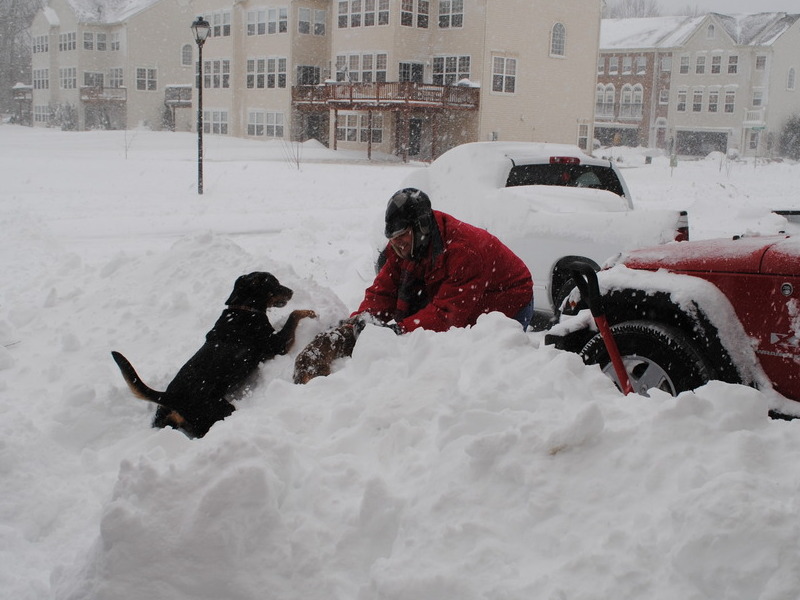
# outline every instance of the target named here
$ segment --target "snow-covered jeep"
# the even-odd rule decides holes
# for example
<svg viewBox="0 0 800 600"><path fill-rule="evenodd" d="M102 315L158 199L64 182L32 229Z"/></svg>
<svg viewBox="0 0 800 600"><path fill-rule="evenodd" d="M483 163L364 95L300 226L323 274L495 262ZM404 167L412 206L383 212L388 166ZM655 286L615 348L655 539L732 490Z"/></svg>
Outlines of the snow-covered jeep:
<svg viewBox="0 0 800 600"><path fill-rule="evenodd" d="M597 274L600 300L634 390L642 394L655 387L673 394L693 389L713 379L774 390L785 399L800 400L800 238L780 237L749 237L676 243L628 252L608 268ZM579 353L587 364L599 364L610 377L615 377L609 354L586 307L586 300L576 288L565 301L560 322L549 331L544 342ZM780 403L775 409L785 413L785 403Z"/></svg>

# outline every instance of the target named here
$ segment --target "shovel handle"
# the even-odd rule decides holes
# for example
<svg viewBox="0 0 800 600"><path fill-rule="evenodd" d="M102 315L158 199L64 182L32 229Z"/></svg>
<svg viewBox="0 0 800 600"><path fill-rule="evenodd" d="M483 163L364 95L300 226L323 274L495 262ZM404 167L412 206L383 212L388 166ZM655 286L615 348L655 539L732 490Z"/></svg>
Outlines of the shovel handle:
<svg viewBox="0 0 800 600"><path fill-rule="evenodd" d="M597 275L593 267L586 263L576 261L569 264L568 268L581 294L582 298L586 300L604 343L609 356L623 394L627 395L634 391L628 374L617 345L607 321L600 291Z"/></svg>

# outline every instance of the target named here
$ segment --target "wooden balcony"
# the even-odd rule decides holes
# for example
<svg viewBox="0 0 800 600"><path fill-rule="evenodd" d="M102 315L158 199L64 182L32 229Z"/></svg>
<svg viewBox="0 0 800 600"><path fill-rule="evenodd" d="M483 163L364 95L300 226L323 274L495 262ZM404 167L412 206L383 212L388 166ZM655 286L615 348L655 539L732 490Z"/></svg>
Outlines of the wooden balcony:
<svg viewBox="0 0 800 600"><path fill-rule="evenodd" d="M127 99L127 88L112 88L87 86L80 88L80 101L87 103L104 103L108 102L117 103L124 103Z"/></svg>
<svg viewBox="0 0 800 600"><path fill-rule="evenodd" d="M328 84L296 86L292 88L292 103L298 108L352 110L392 110L433 108L455 110L477 110L479 105L480 89L462 86L449 86L408 82L384 82L362 83L337 82Z"/></svg>

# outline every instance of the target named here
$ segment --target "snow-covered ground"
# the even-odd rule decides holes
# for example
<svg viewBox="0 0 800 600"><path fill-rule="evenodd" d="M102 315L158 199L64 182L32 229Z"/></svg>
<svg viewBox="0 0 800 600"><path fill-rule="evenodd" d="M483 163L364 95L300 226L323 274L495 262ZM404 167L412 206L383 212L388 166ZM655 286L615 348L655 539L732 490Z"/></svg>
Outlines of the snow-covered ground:
<svg viewBox="0 0 800 600"><path fill-rule="evenodd" d="M513 321L487 314L473 329L437 334L421 331L401 337L381 328L367 327L351 360L342 361L333 375L300 387L291 384L292 355L266 363L238 411L200 440L148 427L153 407L130 396L108 352L125 352L148 383L161 389L202 342L238 274L267 269L296 291L293 301L270 317L278 325L292 308L314 308L321 318L301 324L298 347L354 308L372 277L373 249L387 199L415 165L364 161L360 154L333 153L325 149L206 136L205 195L196 195L195 136L141 131L70 133L0 125L0 586L3 598L78 600L373 600L574 600L608 598L663 600L792 600L800 596L798 423L767 420L764 395L752 389L715 382L683 396L622 397L597 368L584 367L578 357L543 346L541 333L522 333ZM671 167L663 156L646 165L642 152L615 149L639 208L688 208L695 238L746 233L773 233L786 225L768 209L799 207L800 164L727 162L721 156Z"/></svg>

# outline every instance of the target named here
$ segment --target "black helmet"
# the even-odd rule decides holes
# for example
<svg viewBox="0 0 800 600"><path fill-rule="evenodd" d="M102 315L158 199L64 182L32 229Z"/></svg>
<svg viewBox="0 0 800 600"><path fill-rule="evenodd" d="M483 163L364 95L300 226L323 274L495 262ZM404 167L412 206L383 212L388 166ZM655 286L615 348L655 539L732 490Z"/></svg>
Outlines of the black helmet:
<svg viewBox="0 0 800 600"><path fill-rule="evenodd" d="M385 217L385 234L387 238L392 238L410 227L413 235L412 259L417 260L430 242L432 230L435 226L435 222L429 197L421 190L414 188L405 188L395 193L391 198L387 206Z"/></svg>

